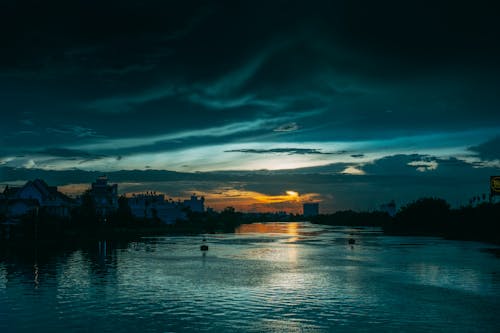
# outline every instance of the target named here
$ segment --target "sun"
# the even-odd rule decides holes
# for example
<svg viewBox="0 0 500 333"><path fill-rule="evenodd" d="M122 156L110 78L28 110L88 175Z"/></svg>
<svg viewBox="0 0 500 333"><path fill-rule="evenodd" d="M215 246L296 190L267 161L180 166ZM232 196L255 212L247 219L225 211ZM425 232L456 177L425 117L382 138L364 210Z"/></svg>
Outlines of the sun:
<svg viewBox="0 0 500 333"><path fill-rule="evenodd" d="M288 196L293 197L298 197L299 195L299 193L295 191L289 190L287 190L286 193Z"/></svg>

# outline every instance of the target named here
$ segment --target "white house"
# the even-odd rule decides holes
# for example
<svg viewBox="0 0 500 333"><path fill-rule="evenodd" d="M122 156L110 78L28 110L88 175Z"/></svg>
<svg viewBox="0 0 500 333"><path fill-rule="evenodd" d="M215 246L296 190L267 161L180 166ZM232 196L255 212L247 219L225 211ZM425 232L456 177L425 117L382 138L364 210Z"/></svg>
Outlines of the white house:
<svg viewBox="0 0 500 333"><path fill-rule="evenodd" d="M128 201L132 213L135 217L142 218L157 218L166 224L172 224L179 220L183 220L187 217L186 213L182 211L183 206L172 201L166 201L163 194L148 193L146 194L134 194Z"/></svg>
<svg viewBox="0 0 500 333"><path fill-rule="evenodd" d="M71 210L75 204L72 199L57 190L57 187L53 186L48 186L46 182L40 179L35 179L37 180L29 181L21 187L5 187L3 194L4 198L3 200L9 216L19 216L29 214L36 208L40 209L47 213L47 214L66 218L70 216Z"/></svg>
<svg viewBox="0 0 500 333"><path fill-rule="evenodd" d="M193 212L204 212L204 203L205 199L203 196L198 198L194 193L188 200L184 200L183 205L188 208Z"/></svg>
<svg viewBox="0 0 500 333"><path fill-rule="evenodd" d="M29 199L11 199L6 207L6 215L10 217L18 217L29 214L36 214L37 210L39 210L39 205L38 201Z"/></svg>

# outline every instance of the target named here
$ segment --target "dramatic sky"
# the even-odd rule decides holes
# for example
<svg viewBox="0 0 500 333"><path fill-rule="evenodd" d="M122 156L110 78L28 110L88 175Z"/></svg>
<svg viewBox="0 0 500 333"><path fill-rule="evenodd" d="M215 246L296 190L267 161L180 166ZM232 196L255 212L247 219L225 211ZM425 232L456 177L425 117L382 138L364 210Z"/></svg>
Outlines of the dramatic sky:
<svg viewBox="0 0 500 333"><path fill-rule="evenodd" d="M298 210L303 201L318 201L323 213L343 209L372 209L392 199L399 205L422 196L441 196L454 205L468 202L469 197L487 192L489 176L500 172L500 12L493 1L456 2L452 1L147 1L42 1L0 0L0 184L16 184L40 176L68 193L77 194L96 176L105 172L123 193L148 190L161 191L176 199L194 192L205 195L208 205L220 209L230 205L246 211Z"/></svg>

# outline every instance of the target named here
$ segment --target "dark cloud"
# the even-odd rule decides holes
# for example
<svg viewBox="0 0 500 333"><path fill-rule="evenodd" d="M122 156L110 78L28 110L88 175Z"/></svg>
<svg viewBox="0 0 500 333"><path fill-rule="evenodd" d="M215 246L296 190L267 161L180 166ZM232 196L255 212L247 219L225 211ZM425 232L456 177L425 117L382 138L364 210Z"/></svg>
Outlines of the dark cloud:
<svg viewBox="0 0 500 333"><path fill-rule="evenodd" d="M483 143L479 145L470 147L469 149L473 152L477 153L482 160L500 160L500 136L498 136L494 138Z"/></svg>
<svg viewBox="0 0 500 333"><path fill-rule="evenodd" d="M342 154L346 152L323 152L317 149L297 148L274 148L272 149L243 149L227 150L224 152L239 152L243 153L262 154L281 154L283 153L292 155L293 154L331 154Z"/></svg>
<svg viewBox="0 0 500 333"><path fill-rule="evenodd" d="M288 123L280 126L274 129L275 132L289 132L294 131L300 128L299 127L296 122L291 122L293 123Z"/></svg>
<svg viewBox="0 0 500 333"><path fill-rule="evenodd" d="M450 192L454 177L467 180L474 192L480 185L488 162L499 159L499 138L486 141L499 132L500 48L497 4L488 0L465 3L453 1L294 1L167 1L97 0L53 1L20 0L0 2L0 25L2 49L0 56L0 163L9 166L12 156L25 155L16 169L2 169L2 179L29 179L39 174L54 183L90 181L103 169L112 170L120 181L166 182L175 181L221 182L248 181L248 187L268 193L282 192L279 183L292 185L298 190L332 196L340 207L354 206L381 192L381 201L400 191L406 198L424 192L423 184L439 193ZM155 161L163 161L166 170L182 156L194 157L179 163L181 170L205 170L209 155L220 155L224 151L253 154L250 159L266 161L268 154L281 154L285 158L320 160L336 155L341 163L297 169L292 175L289 170L225 173L195 175L151 170L146 173L114 170L112 163L123 166L129 158L148 155L143 164L147 170L160 167ZM26 170L20 165L41 166L40 158L66 159L65 168L81 168L80 161L93 161L95 172ZM481 161L467 163L449 156L467 155L467 146ZM339 175L348 167L364 171L365 175ZM256 149L234 149L223 146L234 143ZM241 168L235 161L229 166L220 161L220 169ZM166 153L176 153L171 160L161 157ZM466 133L459 141L454 133ZM391 153L396 145L401 155Z"/></svg>
<svg viewBox="0 0 500 333"><path fill-rule="evenodd" d="M478 168L471 164L455 159L433 159L439 166L434 169L418 171L418 166L409 164L415 161L430 161L429 157L420 155L398 155L377 160L363 167L366 175L347 175L340 172L348 165L343 163L326 166L292 170L213 172L187 173L158 170L146 170L116 171L106 173L111 181L124 184L120 191L140 191L146 189L164 192L173 197L184 196L194 191L217 194L222 190L252 191L272 195L279 195L288 189L303 193L318 193L324 211L333 211L339 209L375 209L380 204L396 199L399 206L423 196L436 196L445 198L453 205L466 204L469 197L487 192L489 176L498 172L498 168L486 167ZM74 183L89 183L103 173L77 170L57 171L18 168L0 167L0 183L7 183L22 179L42 178L55 185L62 185Z"/></svg>
<svg viewBox="0 0 500 333"><path fill-rule="evenodd" d="M50 58L45 61L63 61L65 56L84 63L90 54L98 54L101 62L112 61L112 67L119 68L119 60L126 58L127 66L131 59L168 50L175 46L175 51L187 49L194 53L186 60L193 61L199 50L209 51L207 57L213 62L224 53L221 46L231 42L233 50L225 49L231 54L248 54L248 48L269 39L269 31L282 36L302 30L305 36L323 35L325 39L333 39L345 47L386 56L411 59L420 62L437 62L450 61L445 57L494 57L499 47L492 44L498 30L493 2L480 1L471 6L450 1L403 3L396 1L369 3L362 1L315 1L311 3L282 1L258 1L236 4L229 1L188 1L178 2L148 1L139 3L134 1L82 1L62 1L41 2L37 1L19 1L2 3L2 28L10 28L11 33L3 41L12 48L2 56L14 62L24 60L13 57L21 53L26 59L39 58ZM111 60L109 54L103 53L102 48L111 53L111 47L123 52L114 52L117 59ZM71 51L56 56L58 52L69 47ZM42 51L31 55L21 51ZM189 38L196 38L198 43L192 44ZM488 55L482 50L495 51Z"/></svg>
<svg viewBox="0 0 500 333"><path fill-rule="evenodd" d="M363 166L363 170L369 174L383 175L406 176L415 176L419 174L419 172L417 169L421 161L425 161L430 157L426 156L422 156L417 154L408 155L400 154L386 157L379 159L372 163L369 163ZM416 162L417 165L411 165Z"/></svg>
<svg viewBox="0 0 500 333"><path fill-rule="evenodd" d="M93 129L75 125L66 125L64 126L59 128L55 128L51 127L45 129L47 133L51 133L59 135L69 135L74 136L79 138L92 137L97 137L101 136L97 134Z"/></svg>
<svg viewBox="0 0 500 333"><path fill-rule="evenodd" d="M47 148L39 151L25 152L28 154L32 154L45 156L52 157L60 157L68 159L82 160L87 161L102 159L108 156L94 154L87 152L79 150L72 149L58 148Z"/></svg>
<svg viewBox="0 0 500 333"><path fill-rule="evenodd" d="M20 120L21 124L25 125L26 126L33 126L34 124L34 122L32 120L28 119L24 119Z"/></svg>
<svg viewBox="0 0 500 333"><path fill-rule="evenodd" d="M318 136L349 137L353 130L368 135L402 127L409 129L465 125L474 120L480 124L495 123L492 105L498 105L498 81L494 75L497 62L488 61L498 55L498 46L492 42L498 31L492 12L483 4L471 8L450 2L405 5L395 2L369 4L346 1L284 2L254 2L236 5L226 1L190 1L179 3L151 1L140 4L132 1L99 3L95 1L61 2L17 1L3 4L1 25L5 34L0 74L28 73L5 84L6 98L1 101L3 110L35 109L51 118L61 119L70 112L75 123L90 122L86 127L102 135L116 136L119 132L159 132L163 128L149 119L161 119L165 129L195 126L211 121L248 119L260 114L286 111L323 110L321 118L313 117L301 127L309 127L320 120L322 125L334 128L335 132L317 131ZM293 121L278 127L277 131L297 129ZM19 98L20 91L26 91L30 98ZM116 112L125 111L131 115L117 117ZM68 130L46 125L56 131ZM213 113L230 109L231 113ZM462 70L473 66L478 70Z"/></svg>

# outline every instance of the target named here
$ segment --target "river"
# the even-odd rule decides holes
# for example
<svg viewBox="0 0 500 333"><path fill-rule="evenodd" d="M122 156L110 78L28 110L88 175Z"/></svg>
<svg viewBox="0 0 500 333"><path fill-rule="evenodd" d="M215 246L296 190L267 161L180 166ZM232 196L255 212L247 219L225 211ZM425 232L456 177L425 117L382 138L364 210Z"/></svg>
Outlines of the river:
<svg viewBox="0 0 500 333"><path fill-rule="evenodd" d="M500 331L500 260L484 249L493 247L485 243L452 241L429 237L399 237L383 235L379 229L320 226L303 222L263 223L243 225L232 234L207 235L208 252L200 252L201 236L173 236L151 237L124 244L103 241L89 247L46 254L38 248L28 255L0 255L0 332L183 332L196 331L219 332L315 332L348 331L466 331L489 332ZM349 237L355 239L355 244L348 244Z"/></svg>

